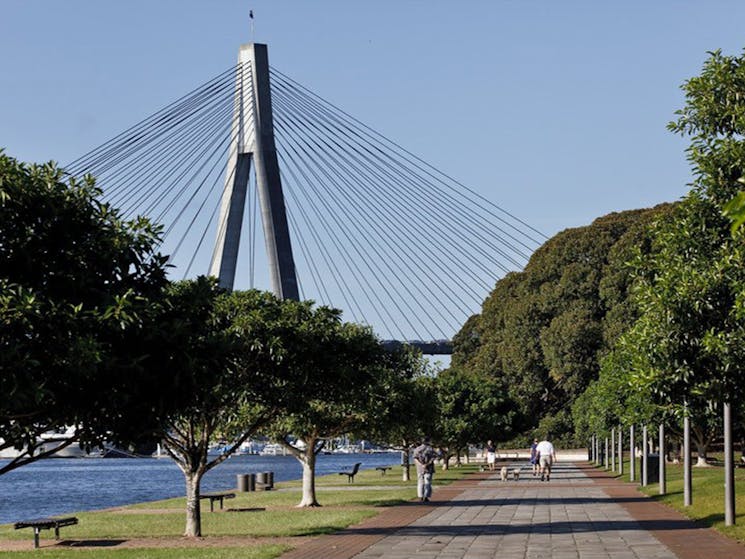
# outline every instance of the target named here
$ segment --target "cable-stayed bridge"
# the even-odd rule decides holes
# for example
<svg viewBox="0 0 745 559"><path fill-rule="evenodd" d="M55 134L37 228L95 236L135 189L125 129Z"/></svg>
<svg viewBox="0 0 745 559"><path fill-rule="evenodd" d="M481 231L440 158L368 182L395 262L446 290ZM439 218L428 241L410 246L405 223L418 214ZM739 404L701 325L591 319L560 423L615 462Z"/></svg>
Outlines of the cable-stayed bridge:
<svg viewBox="0 0 745 559"><path fill-rule="evenodd" d="M94 174L107 199L127 216L146 215L164 226L162 252L169 255L174 280L211 272L225 286L270 288L280 297L310 299L342 309L346 319L371 324L381 337L410 343L431 354L451 353L451 337L471 314L477 311L497 279L509 271L521 269L545 237L532 227L269 65L266 45L250 44L241 46L238 63L65 167L70 175ZM265 252L257 249L260 235L264 238Z"/></svg>

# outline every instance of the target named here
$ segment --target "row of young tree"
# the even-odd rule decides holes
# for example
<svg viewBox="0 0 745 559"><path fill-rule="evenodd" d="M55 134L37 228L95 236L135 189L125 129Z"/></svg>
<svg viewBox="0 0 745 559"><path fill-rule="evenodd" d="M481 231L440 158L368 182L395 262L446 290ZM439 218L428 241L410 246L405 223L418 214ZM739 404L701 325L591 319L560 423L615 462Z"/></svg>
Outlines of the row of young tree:
<svg viewBox="0 0 745 559"><path fill-rule="evenodd" d="M486 439L499 428L509 413L492 380L450 371L436 376L421 356L405 348L387 352L369 328L342 321L340 311L306 302L280 300L265 291L222 291L211 277L173 283L167 280L167 258L156 252L160 229L146 219L124 220L117 209L101 201L101 193L91 176L76 182L53 165L26 165L0 152L0 394L0 450L16 449L18 456L0 465L0 475L78 443L88 450L107 444L125 446L158 441L183 472L186 486L186 536L201 536L200 484L203 476L230 456L247 438L263 434L284 445L303 465L301 506L319 506L315 490L315 462L326 441L345 434L372 439L407 452L426 435L435 439L445 455L460 454L470 441ZM64 433L49 450L40 451L54 431ZM219 440L228 449L217 457L207 452ZM306 443L301 449L289 443L298 439Z"/></svg>
<svg viewBox="0 0 745 559"><path fill-rule="evenodd" d="M369 328L341 321L340 311L306 302L286 301L260 291L226 292L211 277L175 283L166 280L166 258L156 252L160 229L145 219L123 220L117 210L104 202L92 176L76 182L53 165L25 165L0 153L0 364L0 449L15 449L19 455L0 467L0 475L76 443L88 449L105 444L131 445L142 441L160 441L185 475L187 502L186 535L201 535L200 484L203 475L222 462L249 437L262 432L286 444L291 434L307 443L304 451L289 447L304 465L302 506L317 506L313 483L315 458L325 439L350 431L363 432L395 420L389 404L420 373L421 359L409 351L386 352ZM66 431L51 450L40 452L43 433ZM207 450L217 440L229 441L228 451L215 458Z"/></svg>
<svg viewBox="0 0 745 559"><path fill-rule="evenodd" d="M699 462L705 462L707 443L724 432L727 475L732 477L732 414L742 416L742 396L745 367L745 261L740 200L745 178L745 57L724 56L718 51L711 54L700 76L688 80L683 87L687 103L668 128L692 140L687 152L695 176L689 192L664 219L658 220L651 229L649 250L636 252L632 261L638 318L619 339L613 351L601 363L599 378L575 406L578 428L610 429L613 425L655 421L680 432L683 417L687 417L692 426L692 435L699 452ZM734 523L734 510L727 509L726 524Z"/></svg>
<svg viewBox="0 0 745 559"><path fill-rule="evenodd" d="M527 437L534 429L550 433L564 444L587 445L590 433L602 435L619 425L666 423L674 434L681 431L682 417L687 414L692 424L692 435L702 463L711 442L722 435L722 405L733 404L736 417L742 397L745 344L745 264L742 226L745 214L745 56L726 56L717 51L710 54L700 75L683 83L686 102L669 129L692 140L687 152L694 174L689 194L676 203L604 216L589 226L561 232L536 251L525 270L502 278L485 302L481 314L471 318L457 336L454 366L492 376L517 410L507 432Z"/></svg>

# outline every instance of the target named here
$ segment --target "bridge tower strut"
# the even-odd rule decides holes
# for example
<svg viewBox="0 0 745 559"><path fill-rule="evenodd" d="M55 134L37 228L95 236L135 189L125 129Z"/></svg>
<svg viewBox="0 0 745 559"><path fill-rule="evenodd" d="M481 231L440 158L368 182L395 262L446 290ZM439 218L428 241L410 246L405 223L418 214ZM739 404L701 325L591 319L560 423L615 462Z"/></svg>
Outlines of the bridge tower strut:
<svg viewBox="0 0 745 559"><path fill-rule="evenodd" d="M221 286L231 290L234 285L242 225L252 160L254 165L272 289L279 298L300 300L274 136L267 44L250 43L241 46L239 52L239 70L236 81L233 134L219 216L217 236L209 274L216 276Z"/></svg>

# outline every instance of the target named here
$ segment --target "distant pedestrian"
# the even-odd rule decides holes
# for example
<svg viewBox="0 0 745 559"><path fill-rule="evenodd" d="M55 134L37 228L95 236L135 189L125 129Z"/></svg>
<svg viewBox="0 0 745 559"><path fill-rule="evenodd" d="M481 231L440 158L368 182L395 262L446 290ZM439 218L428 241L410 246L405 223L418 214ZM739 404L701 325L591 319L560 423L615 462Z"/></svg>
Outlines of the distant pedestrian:
<svg viewBox="0 0 745 559"><path fill-rule="evenodd" d="M494 471L496 467L496 445L493 444L491 440L488 440L486 446L486 453L488 469L491 471Z"/></svg>
<svg viewBox="0 0 745 559"><path fill-rule="evenodd" d="M553 463L556 461L556 456L554 447L552 443L545 439L537 444L536 450L538 454L539 466L540 464L541 481L549 481Z"/></svg>
<svg viewBox="0 0 745 559"><path fill-rule="evenodd" d="M539 472L539 463L537 447L538 445L538 439L534 437L534 440L530 448L530 462L532 466L532 470L533 478L537 476Z"/></svg>
<svg viewBox="0 0 745 559"><path fill-rule="evenodd" d="M417 492L420 501L425 502L429 502L432 492L432 479L434 472L434 463L438 455L431 445L431 441L427 436L422 440L422 444L415 449L413 455L418 475Z"/></svg>

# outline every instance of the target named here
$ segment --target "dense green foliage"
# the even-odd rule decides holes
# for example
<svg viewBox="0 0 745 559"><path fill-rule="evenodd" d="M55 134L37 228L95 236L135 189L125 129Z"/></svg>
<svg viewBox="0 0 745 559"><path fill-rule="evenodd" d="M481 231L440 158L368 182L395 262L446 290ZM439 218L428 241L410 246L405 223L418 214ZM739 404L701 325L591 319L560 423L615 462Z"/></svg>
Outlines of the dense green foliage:
<svg viewBox="0 0 745 559"><path fill-rule="evenodd" d="M459 459L460 453L467 450L470 443L484 443L488 440L504 440L511 434L512 420L515 414L502 379L478 372L465 369L451 368L437 375L434 385L436 407L438 414L431 433L439 447L448 455L454 454Z"/></svg>
<svg viewBox="0 0 745 559"><path fill-rule="evenodd" d="M300 303L308 312L302 332L301 345L286 365L291 372L290 378L296 378L300 381L288 389L297 395L295 399L273 423L267 432L299 460L303 468L303 495L299 506L319 506L315 491L315 464L317 455L325 445L326 441L348 433L380 432L381 428L397 420L396 415L412 394L409 386L419 366L418 357L404 349L391 352L386 350L368 327L340 321L340 312L323 307L314 310L310 303ZM291 443L295 437L304 444L299 448Z"/></svg>
<svg viewBox="0 0 745 559"><path fill-rule="evenodd" d="M666 421L676 428L684 412L691 417L700 460L705 457L707 445L720 429L720 402L741 402L745 356L745 272L740 211L745 168L745 57L728 57L714 51L705 63L701 75L684 82L686 104L668 128L692 139L687 152L695 176L691 190L673 210L650 229L651 250L637 251L632 262L634 289L633 302L638 309L639 317L622 337L611 355L603 363L600 378L575 406L575 416L584 418L597 432L620 422L647 420Z"/></svg>
<svg viewBox="0 0 745 559"><path fill-rule="evenodd" d="M437 398L435 373L424 359L416 358L411 352L409 358L411 373L411 378L400 378L395 387L390 387L386 394L384 403L385 414L378 416L374 422L369 422L358 434L363 437L402 451L403 481L409 481L411 474L409 449L416 447L425 436L432 436L436 428L436 424L441 415L437 405Z"/></svg>
<svg viewBox="0 0 745 559"><path fill-rule="evenodd" d="M64 446L77 441L88 446L107 440L126 442L152 427L152 419L170 405L162 386L170 381L162 371L145 366L142 347L152 321L152 302L158 299L165 284L164 258L154 253L159 230L143 218L125 222L118 211L98 199L100 193L91 177L78 181L66 178L54 165L24 165L0 152L0 394L0 448L26 448L30 453L0 468L0 474L35 458L39 433L71 427L73 432L61 438Z"/></svg>
<svg viewBox="0 0 745 559"><path fill-rule="evenodd" d="M636 302L640 310L640 318L624 336L622 345L630 349L618 358L625 370L628 385L639 392L648 393L656 405L655 415L676 418L684 412L691 416L700 461L705 460L707 446L721 428L720 402L741 402L743 365L745 272L743 257L743 239L738 212L745 169L745 59L725 56L715 51L707 61L700 76L688 80L683 86L687 105L677 113L678 119L668 127L673 131L692 138L688 154L695 178L689 193L668 218L659 222L652 231L653 250L646 254L639 254L634 262L637 283Z"/></svg>
<svg viewBox="0 0 745 559"><path fill-rule="evenodd" d="M670 124L670 130L692 138L687 153L695 175L692 188L669 220L662 221L654 231L655 249L651 255L638 259L640 319L629 334L640 350L634 365L636 384L650 386L665 403L681 402L689 393L714 401L729 401L740 399L745 361L745 314L745 273L742 232L732 236L729 220L723 215L724 207L738 194L745 170L745 58L724 56L715 51L706 62L700 76L688 80L683 87L686 97L686 106L678 112L678 119Z"/></svg>
<svg viewBox="0 0 745 559"><path fill-rule="evenodd" d="M571 443L574 430L570 406L597 377L601 361L635 317L634 307L629 300L630 277L626 263L637 250L645 251L649 245L646 226L659 216L669 211L668 205L648 210L637 210L611 214L598 219L589 226L563 231L545 243L533 256L523 272L509 274L501 280L484 303L482 313L471 318L455 338L454 368L489 376L506 392L514 412L508 424L490 438L505 440L505 434L523 433L525 440L535 428L563 443Z"/></svg>

